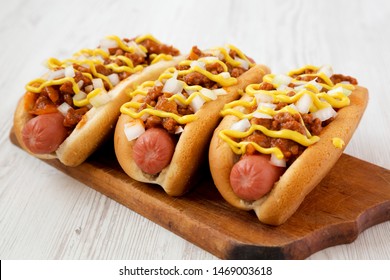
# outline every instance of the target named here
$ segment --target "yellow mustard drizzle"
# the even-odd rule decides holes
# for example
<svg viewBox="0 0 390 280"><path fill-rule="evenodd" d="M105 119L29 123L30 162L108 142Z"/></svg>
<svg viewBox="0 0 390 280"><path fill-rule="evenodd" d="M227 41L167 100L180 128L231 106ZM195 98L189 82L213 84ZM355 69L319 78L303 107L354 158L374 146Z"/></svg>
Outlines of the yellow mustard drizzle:
<svg viewBox="0 0 390 280"><path fill-rule="evenodd" d="M46 63L46 66L52 71L70 66L74 64L80 65L88 68L91 73L85 72L80 73L92 81L95 78L100 78L109 86L109 90L113 88L113 84L107 76L97 72L96 67L98 65L102 65L106 68L111 70L115 73L121 73L126 72L132 74L143 70L145 65L138 65L134 67L132 60L124 55L111 55L103 49L99 47L95 49L82 49L74 54L72 58L66 59L61 61L55 58L49 58ZM30 81L25 87L28 92L40 93L44 87L55 85L61 85L67 82L71 82L73 91L76 95L80 92L80 88L73 77L64 77L53 79L38 78ZM115 41L119 48L129 53L142 52L146 57L147 53L147 49L142 45L139 44L148 39L160 44L156 38L149 34L148 34L135 38L134 43L136 47L127 44L117 36L113 35L106 37L107 39ZM74 105L78 107L89 105L89 100L103 90L100 89L94 89L89 93L85 99L79 100L74 100ZM151 65L162 60L171 60L173 56L164 54L154 55L156 54L151 54L152 60ZM117 59L121 60L126 65L120 66L114 62L107 64L103 63L105 59L109 59L113 61ZM81 72L74 69L72 69L76 72Z"/></svg>
<svg viewBox="0 0 390 280"><path fill-rule="evenodd" d="M88 93L85 99L77 100L73 99L73 102L75 106L80 107L86 106L91 103L90 102L89 100L104 91L103 90L102 88L97 88Z"/></svg>
<svg viewBox="0 0 390 280"><path fill-rule="evenodd" d="M110 55L105 50L97 48L98 49L88 49L84 48L74 54L75 57L79 57L83 55L85 55L93 57L99 56L103 58L104 59L109 58Z"/></svg>
<svg viewBox="0 0 390 280"><path fill-rule="evenodd" d="M146 34L144 35L138 36L135 40L136 43L139 44L144 41L149 39L150 40L151 40L159 44L161 44L161 42L154 37L154 36L150 34Z"/></svg>
<svg viewBox="0 0 390 280"><path fill-rule="evenodd" d="M230 64L235 67L240 66L240 62L237 61L232 58L229 54L226 48L222 47L218 47L217 49L223 54L226 60L226 62ZM252 67L254 66L254 63L250 62L248 58L243 54L241 50L240 50L236 47L232 45L227 45L227 46L230 50L234 50L240 58L244 60L249 63L249 66Z"/></svg>
<svg viewBox="0 0 390 280"><path fill-rule="evenodd" d="M246 119L250 120L255 117L256 112L263 113L267 115L274 116L282 112L287 112L293 115L295 114L299 114L301 123L305 128L306 133L307 137L312 137L309 131L306 127L302 118L298 111L293 108L294 107L286 106L279 110L275 110L271 108L262 106L258 108L254 112L247 114L244 113L239 110L235 109L236 106L241 106L247 108L251 108L257 104L256 99L253 97L252 101L248 102L240 100L234 101L230 103L225 105L221 113L222 116L230 115L234 115L240 119ZM266 136L271 136L269 132ZM281 138L286 138L284 137L278 137ZM285 134L288 132L286 130Z"/></svg>
<svg viewBox="0 0 390 280"><path fill-rule="evenodd" d="M305 82L292 78L290 83L302 86L297 90L290 88L279 90L261 90L261 84L254 84L248 85L245 91L252 99L249 101L237 100L225 105L221 113L222 116L233 115L241 120L246 119L250 120L255 117L256 112L266 114L272 117L281 112L288 112L292 114L299 114L302 126L305 126L306 136L296 131L284 129L277 131L272 131L261 125L251 124L248 130L244 132L228 129L220 130L219 137L228 143L234 153L239 154L244 154L249 143L259 152L263 154L273 154L279 159L285 158L282 152L278 147L264 148L254 142L240 141L240 139L250 136L254 131L259 131L271 138L280 138L292 140L306 147L318 142L320 138L317 136L312 136L306 127L300 113L288 104L293 104L299 100L304 94L308 94L312 100L312 104L309 109L309 113L313 113L317 111L328 107L341 108L350 105L349 97L344 94L339 92L331 94L320 91L317 87L319 85L328 91L340 87L344 88L348 90L353 90L354 86L350 84L335 84L324 73L302 74L307 70L317 71L321 68L310 65L289 72L287 76L302 75L309 75L321 78L325 83L317 83L317 86L312 81ZM246 113L259 104L256 97L259 94L266 97L274 104L281 102L287 103L288 105L279 110L264 106L259 106L254 112ZM263 78L263 82L272 83L275 89L279 86L273 83L275 76L274 74L268 74ZM344 145L342 139L335 137L331 140L335 147L340 148ZM292 97L287 94L292 91L295 93Z"/></svg>
<svg viewBox="0 0 390 280"><path fill-rule="evenodd" d="M299 75L303 77L309 76L307 77L318 77L325 81L326 85L333 86L333 83L327 75L323 72L318 72L320 69L320 67L318 67L311 65L307 65L303 67L293 70L288 73L288 77L289 76ZM309 70L317 72L316 74L302 74L306 71L304 70Z"/></svg>
<svg viewBox="0 0 390 280"><path fill-rule="evenodd" d="M65 67L74 64L84 65L88 65L90 70L92 74L81 72L84 74L88 74L87 77L89 77L92 81L93 77L100 78L106 82L109 86L110 90L113 86L108 77L102 74L97 72L96 67L99 64L104 65L100 62L95 60L90 60L86 59L82 60L71 59L67 59L63 61L60 61L54 58L50 58L47 63L51 70L57 67ZM55 80L49 80L44 83L45 85L43 86L48 86L53 85ZM75 83L74 78L68 77L67 76L68 79L73 81ZM133 69L130 69L129 73L132 73ZM39 91L32 91L35 92L41 92ZM120 72L124 72L122 71L117 71ZM108 69L107 65L105 65ZM31 83L27 84L30 85ZM78 93L78 90L77 92L74 93Z"/></svg>
<svg viewBox="0 0 390 280"><path fill-rule="evenodd" d="M178 64L182 66L191 66L188 70L178 70L174 67L170 67L163 72L156 81L147 81L137 87L134 91L129 93L130 97L134 97L139 95L146 96L149 89L157 85L156 83L164 84L169 79L175 76L184 76L190 73L197 72L205 76L218 84L220 88L233 85L237 83L237 79L232 77L226 77L220 74L213 74L205 69L196 65L192 66L191 65L195 60L184 60ZM180 124L185 124L194 121L196 118L195 114L180 116L175 113L158 110L149 105L144 109L139 112L137 112L143 103L131 101L122 105L120 109L121 113L129 115L134 119L140 118L144 115L154 115L163 118L167 117L172 118ZM183 89L187 92L192 92L186 99L183 95L175 94L168 98L168 101L175 100L184 105L189 105L195 98L199 96L206 102L212 101L209 97L201 93L203 87L198 85L188 85L183 81L178 81L183 83ZM227 63L235 66L239 66L241 65L239 61L235 61L229 54L225 48L221 47L218 47L213 50L217 50L223 53L226 63L219 59L216 56L215 59L206 59L202 57L195 61L203 62L206 66L208 64L217 63L221 65L226 73L228 69ZM242 52L237 48L231 45L227 46L236 52L237 56L248 63L249 67L254 66Z"/></svg>
<svg viewBox="0 0 390 280"><path fill-rule="evenodd" d="M345 144L345 143L341 138L335 137L333 138L332 139L332 143L334 146L334 147L338 148L342 148Z"/></svg>
<svg viewBox="0 0 390 280"><path fill-rule="evenodd" d="M180 124L186 124L195 120L196 118L194 114L193 114L182 116L168 112L163 111L161 110L157 110L150 106L149 106L139 112L137 112L131 109L138 109L141 107L142 103L130 101L122 106L120 110L121 112L122 113L130 115L132 118L137 119L141 118L142 116L146 114L153 115L163 118L168 117L172 118L177 122Z"/></svg>
<svg viewBox="0 0 390 280"><path fill-rule="evenodd" d="M224 72L228 72L228 70L227 65L220 60L213 60L215 61L210 61L210 63L218 63L223 68ZM185 64L189 65L190 60L187 60L179 64L182 65L187 65ZM207 63L207 59L203 58L199 58L198 61Z"/></svg>
<svg viewBox="0 0 390 280"><path fill-rule="evenodd" d="M172 56L170 55L165 54L161 53L163 54L152 54L150 57L152 60L150 64L152 65L158 62L163 60L167 61L168 60L172 60Z"/></svg>
<svg viewBox="0 0 390 280"><path fill-rule="evenodd" d="M69 77L65 77L60 79L52 80L47 81L47 80L40 78L35 79L29 82L25 87L27 91L37 93L41 92L44 87L54 85L59 85L63 84L68 81L72 83L72 88L76 94L80 91L80 90L77 84L74 79ZM35 86L38 82L40 86Z"/></svg>
<svg viewBox="0 0 390 280"><path fill-rule="evenodd" d="M134 47L126 45L119 37L114 35L109 35L111 36L107 36L107 39L114 40L118 45L118 47L125 51L132 53L133 53L136 51ZM145 47L141 45L136 46L141 49L143 53L146 53L147 51ZM138 44L146 39L141 39L143 40L136 41L137 45Z"/></svg>
<svg viewBox="0 0 390 280"><path fill-rule="evenodd" d="M246 92L251 95L253 95L257 93L261 93L266 94L272 97L274 103L284 102L290 104L295 102L299 100L304 94L308 94L311 97L316 108L310 108L311 112L317 109L322 109L331 106L334 108L341 108L349 105L350 101L348 97L342 94L339 94L331 96L323 92L315 92L311 90L303 89L293 96L287 96L288 91L282 91L274 90L270 91L260 90L254 90L250 85ZM318 91L317 87L315 91Z"/></svg>
<svg viewBox="0 0 390 280"><path fill-rule="evenodd" d="M232 77L226 78L222 76L219 74L213 74L210 72L198 66L195 66L188 70L184 70L179 73L182 75L186 75L192 72L197 72L202 74L211 80L218 83L219 85L224 86L229 86L234 85L237 81L236 79Z"/></svg>
<svg viewBox="0 0 390 280"><path fill-rule="evenodd" d="M314 144L319 140L319 136L314 136L309 138L299 132L286 129L284 129L277 131L270 130L265 127L261 125L251 125L248 131L243 132L231 130L222 130L220 135L223 139L227 137L238 138L244 138L250 135L255 131L259 131L268 136L274 138L292 139L296 142L304 146L308 146ZM233 149L237 154L245 153L246 148L247 144L251 143L257 145L256 143L250 142L244 142L236 143L232 141L233 146L240 149ZM261 148L263 153L269 154L273 151L274 153L276 149L278 150L280 149L273 147L271 148ZM278 152L277 153L277 158L283 158L283 154Z"/></svg>

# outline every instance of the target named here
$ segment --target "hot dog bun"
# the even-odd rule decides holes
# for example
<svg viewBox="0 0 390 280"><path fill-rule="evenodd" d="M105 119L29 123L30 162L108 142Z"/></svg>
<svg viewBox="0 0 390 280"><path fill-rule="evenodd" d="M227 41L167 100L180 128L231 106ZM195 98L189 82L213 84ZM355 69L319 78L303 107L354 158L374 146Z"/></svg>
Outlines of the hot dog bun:
<svg viewBox="0 0 390 280"><path fill-rule="evenodd" d="M111 90L107 91L107 95L111 98L109 102L101 106L97 107L93 106L87 113L83 115L81 120L66 138L60 145L57 150L51 153L34 153L28 148L23 140L23 129L28 122L35 116L29 113L28 109L30 105L27 95L23 96L17 105L14 115L14 129L16 137L22 148L31 154L39 158L46 159L52 159L57 158L64 164L68 166L77 166L87 159L100 145L106 138L113 134L116 122L119 116L119 109L122 104L129 100L129 96L125 93L134 89L138 85L147 80L155 79L167 68L176 64L185 57L180 56L174 56L169 60L162 60L148 66L143 67L143 69L127 77L114 86Z"/></svg>
<svg viewBox="0 0 390 280"><path fill-rule="evenodd" d="M186 124L179 138L171 161L169 165L156 175L151 175L144 172L138 167L133 157L133 148L136 140L128 141L124 132L124 126L135 119L123 113L119 119L116 127L114 141L116 154L119 162L123 169L129 176L138 181L160 185L166 193L172 196L179 196L184 194L194 182L196 171L198 170L201 163L207 156L207 148L214 129L217 125L221 118L220 111L226 103L238 98L240 90L244 89L246 85L255 82L260 82L265 74L269 73L268 67L261 65L256 65L246 72L237 78L237 83L231 86L225 87L227 94L219 95L217 99L206 103L195 114L196 120Z"/></svg>
<svg viewBox="0 0 390 280"><path fill-rule="evenodd" d="M225 200L235 207L245 210L254 210L260 221L266 224L275 225L283 224L298 208L307 194L313 190L326 175L336 162L350 140L355 130L359 123L368 102L368 92L365 87L356 86L349 97L351 104L337 111L337 117L321 131L318 142L306 148L302 154L289 166L285 172L275 184L271 191L266 195L255 201L249 201L239 198L232 189L229 178L232 169L235 163L239 160L240 156L234 153L229 145L219 135L222 130L231 128L232 124L239 120L235 115L226 115L215 131L210 145L209 154L210 168L215 185ZM332 142L335 136L344 141L345 146L336 148ZM243 95L242 100L251 100L251 96Z"/></svg>

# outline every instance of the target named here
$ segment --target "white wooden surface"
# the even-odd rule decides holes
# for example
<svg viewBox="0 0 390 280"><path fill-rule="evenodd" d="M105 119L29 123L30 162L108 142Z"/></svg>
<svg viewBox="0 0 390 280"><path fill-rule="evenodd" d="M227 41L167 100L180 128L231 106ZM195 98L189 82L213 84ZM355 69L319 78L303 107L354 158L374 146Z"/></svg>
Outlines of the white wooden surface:
<svg viewBox="0 0 390 280"><path fill-rule="evenodd" d="M9 133L17 100L23 93L25 84L43 73L42 62L49 57L66 58L83 47L95 47L103 36L114 34L124 37L132 37L140 34L151 33L161 40L171 44L186 52L194 45L204 48L230 43L236 45L258 62L268 64L274 72L282 73L305 64L332 64L336 72L352 75L370 90L370 101L364 117L345 153L390 169L390 92L389 88L390 70L390 1L357 1L330 0L324 1L303 0L299 1L214 1L210 0L166 1L105 1L101 0L83 1L16 0L10 1L1 0L0 19L0 97L0 259L216 259L212 255L60 172L13 146L9 141ZM365 230L353 244L332 247L312 255L309 259L390 259L390 221Z"/></svg>

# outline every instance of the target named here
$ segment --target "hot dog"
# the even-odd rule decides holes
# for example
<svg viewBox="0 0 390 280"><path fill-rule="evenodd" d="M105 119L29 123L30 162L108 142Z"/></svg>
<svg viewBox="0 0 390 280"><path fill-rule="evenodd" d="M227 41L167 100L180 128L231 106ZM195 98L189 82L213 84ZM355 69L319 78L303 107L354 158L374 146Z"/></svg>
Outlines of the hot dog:
<svg viewBox="0 0 390 280"><path fill-rule="evenodd" d="M76 53L71 58L61 61L51 57L47 62L48 73L40 78L33 80L26 85L26 92L18 104L14 116L14 130L18 141L25 150L37 157L46 159L57 158L64 164L68 166L77 166L87 159L113 131L119 115L119 107L130 99L125 92L134 88L146 80L155 79L167 68L174 65L184 58L176 48L163 44L150 34L130 39L121 39L116 36L109 36L101 41L99 47L92 49L83 49Z"/></svg>
<svg viewBox="0 0 390 280"><path fill-rule="evenodd" d="M22 135L23 143L29 148L31 152L38 154L55 152L58 148L60 144L64 141L68 134L67 129L63 126L64 116L60 113L49 113L47 114L39 115L27 122L22 131ZM52 137L48 137L49 134Z"/></svg>
<svg viewBox="0 0 390 280"><path fill-rule="evenodd" d="M152 175L157 174L163 170L167 166L168 166L172 158L174 152L175 144L173 139L165 129L159 128L150 128L138 138L133 148L133 153L135 162L140 169L144 172Z"/></svg>
<svg viewBox="0 0 390 280"><path fill-rule="evenodd" d="M175 67L168 68L156 81L149 81L144 83L131 93L132 99L121 107L121 114L116 127L114 139L115 152L118 160L123 169L129 176L138 181L160 185L169 196L180 196L187 192L195 181L195 175L201 163L207 161L207 148L213 132L221 118L219 112L225 104L239 97L239 91L244 89L246 85L256 82L260 82L264 74L269 73L269 69L262 65L257 65L236 47L230 45L226 47L220 47L202 51L195 46L184 60Z"/></svg>
<svg viewBox="0 0 390 280"><path fill-rule="evenodd" d="M273 165L269 163L270 159L269 156L263 155L248 155L244 157L234 165L230 173L230 183L235 194L242 199L251 201L259 199L269 192L275 183L284 172L284 168Z"/></svg>
<svg viewBox="0 0 390 280"><path fill-rule="evenodd" d="M355 78L334 73L330 66L319 67L309 65L292 71L285 75L267 74L262 83L249 85L240 100L227 104L222 111L224 118L215 131L210 144L209 153L210 170L216 187L227 202L236 207L247 211L254 210L259 220L265 224L276 225L282 224L295 212L306 196L323 179L339 158L352 136L364 112L368 99L368 90L358 85Z"/></svg>

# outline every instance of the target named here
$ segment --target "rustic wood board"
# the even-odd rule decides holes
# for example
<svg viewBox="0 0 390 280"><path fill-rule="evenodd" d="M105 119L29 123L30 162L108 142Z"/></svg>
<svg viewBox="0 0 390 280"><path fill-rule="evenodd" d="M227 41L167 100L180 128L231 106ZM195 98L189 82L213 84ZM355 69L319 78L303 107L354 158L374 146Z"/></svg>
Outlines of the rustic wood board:
<svg viewBox="0 0 390 280"><path fill-rule="evenodd" d="M284 224L277 227L261 224L253 213L232 208L224 201L213 184L208 168L202 173L203 177L197 186L184 197L168 197L159 186L146 184L134 181L123 172L115 157L112 142L108 142L79 167L75 168L65 166L57 160L45 160L45 162L116 201L220 258L225 259L303 259L325 248L354 241L362 231L372 226L390 219L390 171L380 167L347 155L343 154L326 178L309 194L296 213ZM18 146L16 139L11 131L10 140Z"/></svg>

